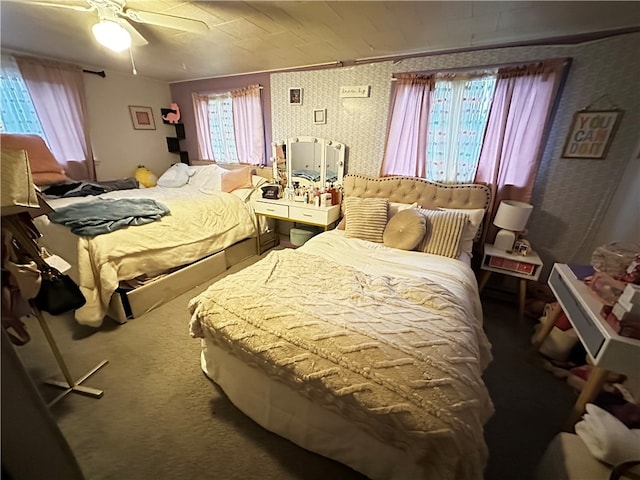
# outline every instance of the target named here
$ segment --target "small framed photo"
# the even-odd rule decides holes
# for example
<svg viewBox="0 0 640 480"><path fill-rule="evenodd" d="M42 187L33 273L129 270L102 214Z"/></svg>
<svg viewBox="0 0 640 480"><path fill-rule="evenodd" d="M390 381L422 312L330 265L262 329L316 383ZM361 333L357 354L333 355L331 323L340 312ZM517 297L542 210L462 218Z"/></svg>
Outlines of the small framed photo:
<svg viewBox="0 0 640 480"><path fill-rule="evenodd" d="M129 108L133 124L133 128L137 130L155 130L156 128L152 111L151 107L139 106L129 106Z"/></svg>
<svg viewBox="0 0 640 480"><path fill-rule="evenodd" d="M531 249L530 243L526 240L517 240L514 244L513 251L515 254L523 256L527 256L529 253Z"/></svg>
<svg viewBox="0 0 640 480"><path fill-rule="evenodd" d="M317 125L322 124L326 124L326 109L314 109L313 112L313 123Z"/></svg>
<svg viewBox="0 0 640 480"><path fill-rule="evenodd" d="M295 88L289 88L289 105L302 105L302 98L303 92L302 88L298 87L293 87Z"/></svg>

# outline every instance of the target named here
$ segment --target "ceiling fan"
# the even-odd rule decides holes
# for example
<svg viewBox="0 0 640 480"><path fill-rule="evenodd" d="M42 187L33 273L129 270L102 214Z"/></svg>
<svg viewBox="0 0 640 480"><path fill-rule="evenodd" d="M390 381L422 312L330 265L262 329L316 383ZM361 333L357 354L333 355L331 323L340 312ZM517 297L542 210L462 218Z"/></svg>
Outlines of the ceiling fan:
<svg viewBox="0 0 640 480"><path fill-rule="evenodd" d="M96 40L104 46L115 51L123 51L132 45L137 46L149 44L142 35L130 22L160 26L183 31L202 33L209 31L208 25L203 21L190 18L134 9L127 7L124 0L85 0L88 6L75 5L64 3L45 2L26 0L21 0L21 3L27 3L47 7L68 9L83 12L96 12L99 20L92 28Z"/></svg>

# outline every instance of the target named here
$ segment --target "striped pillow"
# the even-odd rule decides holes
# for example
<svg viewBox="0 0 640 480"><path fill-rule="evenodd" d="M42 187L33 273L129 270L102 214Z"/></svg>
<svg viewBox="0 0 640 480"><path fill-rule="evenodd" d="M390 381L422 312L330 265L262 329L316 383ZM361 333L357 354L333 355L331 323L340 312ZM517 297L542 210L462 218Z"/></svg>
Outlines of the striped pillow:
<svg viewBox="0 0 640 480"><path fill-rule="evenodd" d="M345 199L345 214L346 220L345 236L369 241L379 243L383 243L383 233L387 223L387 218L388 200L384 198L357 198L351 197Z"/></svg>
<svg viewBox="0 0 640 480"><path fill-rule="evenodd" d="M431 210L419 209L426 219L426 233L423 241L417 250L427 253L453 258L458 258L460 254L461 240L468 221L468 216L464 213L451 211Z"/></svg>

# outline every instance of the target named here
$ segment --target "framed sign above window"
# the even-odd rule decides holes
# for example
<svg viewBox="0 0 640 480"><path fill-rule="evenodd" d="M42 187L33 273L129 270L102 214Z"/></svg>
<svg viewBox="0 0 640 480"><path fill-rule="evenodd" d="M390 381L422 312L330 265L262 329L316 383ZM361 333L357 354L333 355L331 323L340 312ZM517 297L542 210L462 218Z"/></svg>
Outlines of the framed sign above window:
<svg viewBox="0 0 640 480"><path fill-rule="evenodd" d="M133 128L137 130L155 130L156 128L151 107L139 106L129 106L129 108L133 124Z"/></svg>
<svg viewBox="0 0 640 480"><path fill-rule="evenodd" d="M617 109L615 110L593 110L589 111L585 110L576 112L568 135L565 142L561 158L602 159L606 157L607 153L623 112Z"/></svg>

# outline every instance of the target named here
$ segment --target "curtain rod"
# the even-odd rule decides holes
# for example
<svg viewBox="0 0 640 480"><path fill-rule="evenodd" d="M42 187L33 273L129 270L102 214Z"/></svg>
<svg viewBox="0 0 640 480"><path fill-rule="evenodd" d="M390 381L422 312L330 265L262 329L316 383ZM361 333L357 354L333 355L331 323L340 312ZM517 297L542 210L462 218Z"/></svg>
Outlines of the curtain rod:
<svg viewBox="0 0 640 480"><path fill-rule="evenodd" d="M546 59L530 60L488 65L468 66L452 67L439 70L416 71L402 72L393 72L391 80L393 82L398 81L395 75L406 74L432 75L446 73L459 73L461 74L505 68L524 66L549 61L562 61L565 66L571 63L571 57L555 57Z"/></svg>
<svg viewBox="0 0 640 480"><path fill-rule="evenodd" d="M97 71L90 70L86 69L81 70L85 73L94 74L103 78L107 77L106 76L105 70Z"/></svg>

